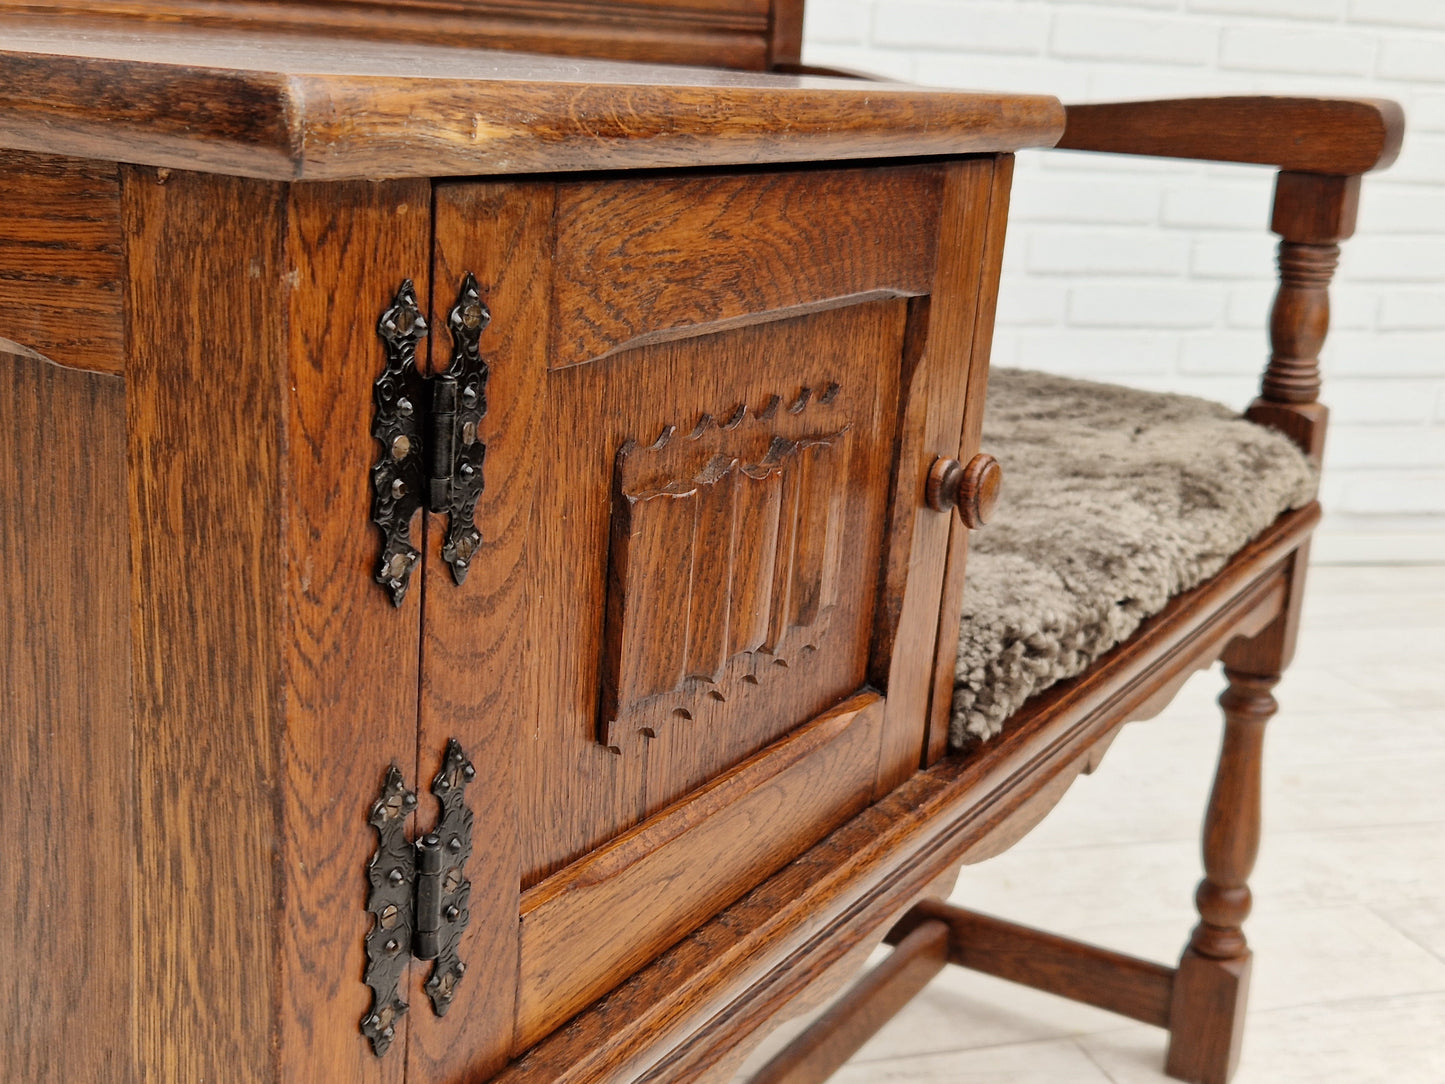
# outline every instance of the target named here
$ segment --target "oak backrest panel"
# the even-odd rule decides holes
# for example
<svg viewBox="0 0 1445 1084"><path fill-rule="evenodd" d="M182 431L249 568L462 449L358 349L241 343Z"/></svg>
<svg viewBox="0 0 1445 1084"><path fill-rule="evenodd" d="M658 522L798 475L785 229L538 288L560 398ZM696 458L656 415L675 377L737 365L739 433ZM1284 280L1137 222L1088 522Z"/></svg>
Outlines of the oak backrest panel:
<svg viewBox="0 0 1445 1084"><path fill-rule="evenodd" d="M148 19L353 35L366 37L613 59L681 63L756 70L798 60L802 14L801 0L546 0L246 0L63 0L56 4L24 4L15 6L54 13L81 13L128 19Z"/></svg>

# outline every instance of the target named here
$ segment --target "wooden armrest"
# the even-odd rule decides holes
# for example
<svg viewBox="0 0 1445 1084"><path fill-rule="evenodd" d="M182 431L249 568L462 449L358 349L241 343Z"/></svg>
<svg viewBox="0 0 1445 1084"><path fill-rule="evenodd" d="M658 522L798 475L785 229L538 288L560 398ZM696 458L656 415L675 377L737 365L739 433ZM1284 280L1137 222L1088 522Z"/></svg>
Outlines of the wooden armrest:
<svg viewBox="0 0 1445 1084"><path fill-rule="evenodd" d="M1222 97L1066 106L1066 131L1057 146L1066 149L1271 165L1283 170L1336 175L1357 175L1390 165L1399 153L1405 120L1401 106L1389 100L1270 97Z"/></svg>

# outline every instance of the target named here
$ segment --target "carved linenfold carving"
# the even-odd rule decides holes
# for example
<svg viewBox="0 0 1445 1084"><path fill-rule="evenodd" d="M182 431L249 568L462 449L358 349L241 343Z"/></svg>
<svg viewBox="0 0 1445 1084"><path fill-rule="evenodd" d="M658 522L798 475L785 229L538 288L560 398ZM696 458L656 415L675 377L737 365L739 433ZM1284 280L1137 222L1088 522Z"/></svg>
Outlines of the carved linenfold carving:
<svg viewBox="0 0 1445 1084"><path fill-rule="evenodd" d="M850 462L848 427L831 408L840 388L832 383L820 392L805 386L786 404L776 395L755 412L741 405L719 420L706 414L684 435L670 425L648 446L629 441L619 451L614 472L613 511L599 740L616 750L627 727L625 719L658 698L704 684L715 699L726 699L722 675L739 656L758 656L741 679L756 684L769 666L780 667L815 646L837 597L844 506ZM647 722L634 728L654 733Z"/></svg>

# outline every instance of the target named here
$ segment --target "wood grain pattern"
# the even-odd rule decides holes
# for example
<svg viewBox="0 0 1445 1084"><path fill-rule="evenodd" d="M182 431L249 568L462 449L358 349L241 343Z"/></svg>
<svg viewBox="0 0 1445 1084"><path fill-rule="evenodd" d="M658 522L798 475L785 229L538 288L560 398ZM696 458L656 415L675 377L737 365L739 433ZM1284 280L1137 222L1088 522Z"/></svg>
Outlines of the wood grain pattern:
<svg viewBox="0 0 1445 1084"><path fill-rule="evenodd" d="M531 559L524 571L533 626L558 632L525 648L538 676L537 699L524 705L518 779L525 887L535 883L761 749L793 727L833 705L862 686L875 573L883 538L881 503L891 462L905 301L889 300L858 304L637 347L592 364L552 370L528 439L540 445L531 484ZM678 700L659 697L631 733L632 751L616 758L596 743L616 452L629 440L650 444L668 426L690 435L705 416L727 421L741 404L760 412L777 397L785 408L806 388L825 389L839 385L829 411L837 414L852 446L842 504L849 546L838 556L839 600L825 636L799 669L739 662L726 665L718 683L689 682ZM815 199L819 214L840 223L799 259L809 265L842 262L866 267L867 229L852 231L857 212ZM796 286L756 279L750 303L757 313L775 313L782 300L798 297ZM870 171L858 174L856 190L827 189L834 202L848 203L879 188ZM494 372L512 364L500 353L493 360Z"/></svg>
<svg viewBox="0 0 1445 1084"><path fill-rule="evenodd" d="M943 193L937 265L928 305L914 308L899 429L898 456L890 496L888 548L880 575L879 598L869 665L870 681L888 695L888 720L876 794L885 794L919 767L923 754L939 632L939 609L952 520L926 504L927 475L937 457L957 455L972 376L972 351L989 266L984 259L990 239L991 210L999 164L987 158L957 163L950 169Z"/></svg>
<svg viewBox="0 0 1445 1084"><path fill-rule="evenodd" d="M619 451L614 483L599 741L620 751L623 729L630 725L656 737L660 730L652 716L639 723L625 721L658 696L684 694L687 680L717 687L739 655L764 653L750 664L754 675L771 664L786 666L818 646L826 619L838 600L851 446L847 421L833 409L841 384L818 390L806 386L786 409L778 396L756 414L745 404L720 422L710 416L682 436L669 431L644 448L629 440Z"/></svg>
<svg viewBox="0 0 1445 1084"><path fill-rule="evenodd" d="M811 472L806 461L780 475L780 534L770 587L753 595L764 630L761 650L731 657L717 682L687 681L684 697L660 698L657 706L639 714L639 724L677 704L693 717L653 726L660 738L647 741L646 809L652 813L862 686L873 599L870 592L885 541L880 529L885 488L891 461L896 372L903 327L903 303L894 301L852 307L770 325L767 335L742 335L754 388L786 388L839 386L831 403L815 408L825 430L847 430L828 471ZM715 545L700 552L706 566L718 559ZM808 427L809 407L791 420ZM667 636L667 625L652 630L654 639ZM828 609L810 615L813 606L827 601ZM753 403L771 402L754 391ZM846 545L830 546L829 539L848 540Z"/></svg>
<svg viewBox="0 0 1445 1084"><path fill-rule="evenodd" d="M751 69L765 68L771 30L763 0L697 0L684 4L666 0L518 0L457 0L357 0L343 5L324 0L64 0L43 4L20 1L8 5L15 10L110 19L178 21L231 30L253 30L261 26L290 33L329 34L526 52Z"/></svg>
<svg viewBox="0 0 1445 1084"><path fill-rule="evenodd" d="M1057 144L1060 148L1130 154L1272 165L1280 169L1324 174L1351 175L1387 167L1396 159L1403 139L1404 114L1395 102L1376 99L1324 99L1281 97L1222 97L1214 98L1076 105L1068 106L1066 130Z"/></svg>
<svg viewBox="0 0 1445 1084"><path fill-rule="evenodd" d="M11 152L0 165L0 248L0 323L7 337L67 367L115 373L123 369L122 279L124 271L119 177L114 163L90 162Z"/></svg>
<svg viewBox="0 0 1445 1084"><path fill-rule="evenodd" d="M932 285L937 207L943 173L935 167L878 171L810 171L665 179L646 184L620 179L568 186L558 206L559 235L552 355L556 366L587 362L633 346L769 319L791 310L805 311L882 297L923 295ZM811 254L831 247L835 258L819 262ZM838 236L850 238L847 248L835 247ZM905 236L917 243L897 244Z"/></svg>
<svg viewBox="0 0 1445 1084"><path fill-rule="evenodd" d="M538 432L567 435L549 445L547 483L538 487L535 505L538 561L532 574L538 626L558 630L529 656L539 671L540 702L522 748L526 885L537 881L680 797L856 691L864 683L864 660L871 621L871 587L882 546L882 494L891 455L894 387L904 302L885 300L696 338L646 346L596 365L553 370L548 378L547 418ZM785 401L803 387L825 387L841 385L830 411L850 428L850 473L843 490L844 536L853 542L839 557L839 599L811 653L800 653L782 666L761 652L735 656L716 682L687 681L675 697L660 697L637 710L620 738L620 758L595 740L603 682L608 557L616 451L639 433L658 433L670 425L690 433L703 415L731 418L740 404L760 411L782 391ZM649 644L678 638L671 624L652 629Z"/></svg>
<svg viewBox="0 0 1445 1084"><path fill-rule="evenodd" d="M1062 128L1062 108L1050 97L955 92L838 79L541 58L523 54L147 26L119 30L89 24L81 35L71 23L10 17L0 20L0 147L284 180L330 180L489 175L606 169L738 165L986 152L1053 143Z"/></svg>
<svg viewBox="0 0 1445 1084"><path fill-rule="evenodd" d="M177 173L161 184L153 171L128 169L122 174L127 250L128 363L126 393L132 568L133 704L137 779L136 816L145 829L138 842L135 896L137 1036L140 1079L269 1082L277 1078L277 960L284 939L274 924L274 905L282 895L281 834L274 791L281 767L281 636L286 564L282 555L282 462L286 425L282 404L285 310L273 286L283 275L284 191L277 185Z"/></svg>
<svg viewBox="0 0 1445 1084"><path fill-rule="evenodd" d="M1001 155L996 160L983 253L983 266L969 358L968 390L957 462L969 464L980 451L988 375L1014 165L1013 156ZM933 677L924 743L923 765L934 763L946 753L957 649L957 631L961 617L969 533L968 525L950 518L948 547L940 605Z"/></svg>
<svg viewBox="0 0 1445 1084"><path fill-rule="evenodd" d="M530 890L523 898L518 1047L526 1047L816 841L868 803L882 716L882 699L869 692L849 700L572 867Z"/></svg>
<svg viewBox="0 0 1445 1084"><path fill-rule="evenodd" d="M413 1022L409 1055L411 1076L426 1080L482 1079L499 1069L512 1051L516 1002L521 870L517 752L526 739L529 706L541 700L541 670L524 662L537 650L529 578L536 559L532 507L538 487L546 486L545 444L536 438L544 407L546 322L552 243L552 184L516 185L450 184L437 186L433 326L441 327L453 288L471 270L495 318L481 339L482 356L491 361L487 414L480 433L487 445L486 480L476 520L483 537L464 589L454 588L440 557L442 523L428 515L426 553L432 588L425 594L419 779L435 770L448 737L460 739L480 771L469 793L475 816L469 923L459 952L468 969L445 1019L420 1014ZM448 346L443 335L432 339L433 369L445 364ZM418 967L411 1002L424 1004L419 984L428 968Z"/></svg>
<svg viewBox="0 0 1445 1084"><path fill-rule="evenodd" d="M371 434L373 383L383 367L383 350L374 326L400 280L412 276L425 297L430 259L431 192L425 181L384 184L296 185L285 190L286 279L274 271L273 289L285 284L286 550L285 726L281 780L286 918L280 937L279 1055L284 1079L400 1083L404 1078L407 1025L430 1008L422 997L412 996L413 1014L402 1019L394 1052L377 1060L358 1028L371 997L361 980L365 965L363 939L369 927L365 869L376 839L366 820L388 765L399 764L412 788L427 793L416 772L419 608L395 608L373 580L379 538L370 525L370 468L379 448ZM426 572L415 571L413 589L425 591Z"/></svg>
<svg viewBox="0 0 1445 1084"><path fill-rule="evenodd" d="M0 548L7 556L7 574L0 583L0 626L7 630L0 648L0 790L0 908L6 916L0 946L7 965L0 974L0 993L10 1018L0 1050L0 1076L41 1084L101 1079L126 1084L139 1079L132 1050L137 1013L133 1004L136 780L130 715L130 608L124 388L118 377L70 371L0 339L0 447Z"/></svg>
<svg viewBox="0 0 1445 1084"><path fill-rule="evenodd" d="M1057 700L1037 698L1028 717L988 746L988 756L947 758L914 776L845 825L520 1058L496 1078L498 1084L686 1080L762 1029L884 921L904 910L1009 818L1010 811L1059 772L1071 768L1137 704L1147 703L1153 690L1173 679L1175 658L1194 658L1203 644L1220 650L1238 616L1253 612L1260 594L1276 588L1279 565L1319 519L1314 506L1285 516L1232 559L1224 572L1199 588L1177 598L1120 651Z"/></svg>

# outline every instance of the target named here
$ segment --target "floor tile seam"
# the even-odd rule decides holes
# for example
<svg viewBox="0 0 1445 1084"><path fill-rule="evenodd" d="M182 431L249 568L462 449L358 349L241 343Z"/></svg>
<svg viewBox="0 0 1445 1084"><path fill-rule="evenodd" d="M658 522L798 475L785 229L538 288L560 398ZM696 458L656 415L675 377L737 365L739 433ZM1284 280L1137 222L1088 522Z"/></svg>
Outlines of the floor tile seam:
<svg viewBox="0 0 1445 1084"><path fill-rule="evenodd" d="M1294 838L1314 834L1343 834L1415 828L1429 828L1445 824L1445 817L1438 820L1414 820L1343 824L1309 828L1271 828L1267 822L1268 814L1266 809L1263 844L1267 845L1271 838ZM1097 852L1103 849L1148 847L1181 844L1198 844L1198 834L1186 837L1161 838L1034 845L1025 849L1016 846L1003 854L1049 855L1065 851L1082 851ZM979 868L986 868L986 863L978 863ZM1001 854L988 861L995 861Z"/></svg>
<svg viewBox="0 0 1445 1084"><path fill-rule="evenodd" d="M1388 1007L1389 1003L1413 1000L1425 1000L1445 995L1445 987L1440 987L1361 996L1324 998L1320 1000L1277 1005L1246 1010L1246 1036L1249 1030L1248 1021L1278 1015L1303 1009L1357 1007Z"/></svg>
<svg viewBox="0 0 1445 1084"><path fill-rule="evenodd" d="M1279 828L1273 829L1266 823L1264 827L1264 838L1261 843L1266 845L1271 837L1277 838L1286 837L1294 838L1316 833L1344 835L1351 834L1360 834L1371 831L1393 831L1418 828L1427 829L1445 824L1445 818L1418 820L1402 820L1373 823L1355 823L1308 828Z"/></svg>
<svg viewBox="0 0 1445 1084"><path fill-rule="evenodd" d="M1148 1026L1123 1023L1117 1026L1088 1031L1070 1031L1051 1036L1016 1041L940 1047L924 1051L865 1058L856 1055L846 1063L850 1066L875 1066L904 1063L953 1054L964 1054L1007 1050L1016 1048L1021 1050L1044 1045L1066 1044L1078 1046L1078 1039L1118 1032L1126 1032L1137 1026Z"/></svg>
<svg viewBox="0 0 1445 1084"><path fill-rule="evenodd" d="M1098 941L1099 933L1125 926L1131 928L1167 924L1181 926L1180 943L1186 942L1192 923L1197 921L1197 914L1192 913L1188 921L1175 921L1185 916L1182 910L1180 916L1160 916L1151 920L1119 922L1093 922L1077 925L1053 926L1041 931L1057 937L1089 945L1167 967L1175 966L1172 962ZM1366 911L1431 957L1445 964L1445 959L1410 935L1377 911L1375 904L1355 899L1342 899L1310 904L1295 903L1279 906L1277 911L1266 902L1263 908L1256 906L1245 926L1246 937L1253 921L1339 912ZM1422 897L1404 902L1430 902L1434 897Z"/></svg>
<svg viewBox="0 0 1445 1084"><path fill-rule="evenodd" d="M1283 1001L1279 1003L1248 1010L1247 1021L1300 1010L1373 1005L1378 1002L1396 1001L1414 997L1433 997L1445 995L1445 983L1413 989L1403 989L1381 994L1348 996L1326 996L1312 999Z"/></svg>
<svg viewBox="0 0 1445 1084"><path fill-rule="evenodd" d="M1394 716L1400 714L1430 716L1438 712L1439 708L1426 707L1422 708L1410 708L1388 712L1382 709L1358 709L1340 708L1312 713L1312 724L1330 720L1337 715L1340 721L1356 721L1362 716L1374 714ZM1445 706L1445 696L1441 696L1442 706ZM1282 714L1280 718L1288 722L1288 717ZM1277 728L1279 724L1271 722L1271 727ZM1284 706L1280 711L1284 712Z"/></svg>
<svg viewBox="0 0 1445 1084"><path fill-rule="evenodd" d="M1117 1077L1090 1051L1088 1047L1076 1038L1073 1043L1086 1059L1112 1084L1125 1084ZM1122 1031L1133 1030L1132 1028L1123 1028L1114 1030ZM1135 1025L1144 1027L1148 1025ZM1163 1033L1167 1035L1167 1030Z"/></svg>
<svg viewBox="0 0 1445 1084"><path fill-rule="evenodd" d="M1439 744L1423 744L1418 748L1388 754L1363 752L1357 756L1353 752L1342 754L1342 758L1290 759L1283 765L1276 765L1275 771L1325 768L1338 768L1344 770L1356 770L1364 765L1387 765L1394 760L1415 763L1424 758L1445 760L1445 732L1442 732ZM1423 709L1428 713L1434 709ZM1348 763L1342 761L1347 757Z"/></svg>
<svg viewBox="0 0 1445 1084"><path fill-rule="evenodd" d="M1363 905L1388 926L1432 957L1445 964L1445 953L1437 950L1426 943L1409 930L1401 926L1387 915L1379 910L1378 904L1371 903ZM1441 908L1445 913L1445 900L1427 897L1424 901L1413 900L1407 902L1436 902Z"/></svg>

